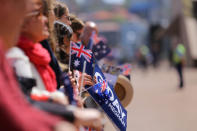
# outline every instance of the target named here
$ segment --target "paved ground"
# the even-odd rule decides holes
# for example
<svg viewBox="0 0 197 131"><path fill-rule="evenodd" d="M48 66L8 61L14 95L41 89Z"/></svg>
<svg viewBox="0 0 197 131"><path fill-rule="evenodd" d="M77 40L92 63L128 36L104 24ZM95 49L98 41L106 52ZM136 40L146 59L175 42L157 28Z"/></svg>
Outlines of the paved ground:
<svg viewBox="0 0 197 131"><path fill-rule="evenodd" d="M169 67L161 67L158 69L148 69L148 71L143 71L138 69L134 69L132 73L132 82L134 89L134 98L131 104L127 107L128 115L128 126L127 131L197 131L197 69L190 69L192 68L185 69L185 88L181 90L178 89L177 84L178 80L176 74L176 73L173 69L169 69ZM108 121L105 131L113 131L115 130Z"/></svg>

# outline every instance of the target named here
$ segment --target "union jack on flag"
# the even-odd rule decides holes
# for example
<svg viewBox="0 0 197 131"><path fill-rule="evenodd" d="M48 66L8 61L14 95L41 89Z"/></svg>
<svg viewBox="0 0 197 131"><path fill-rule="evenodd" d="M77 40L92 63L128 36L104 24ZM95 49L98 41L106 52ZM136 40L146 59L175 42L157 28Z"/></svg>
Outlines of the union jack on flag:
<svg viewBox="0 0 197 131"><path fill-rule="evenodd" d="M101 91L104 92L106 89L106 82L104 80L103 83L101 87Z"/></svg>
<svg viewBox="0 0 197 131"><path fill-rule="evenodd" d="M90 61L92 57L92 51L88 49L85 49L85 46L80 43L81 44L77 44L73 42L72 43L71 54L74 55L72 54L76 54L76 57L81 58L82 55L86 60L87 62L91 62Z"/></svg>
<svg viewBox="0 0 197 131"><path fill-rule="evenodd" d="M106 93L107 89L107 82L105 80L96 84L98 85L93 88L95 88L95 92L96 94L100 94L101 95Z"/></svg>

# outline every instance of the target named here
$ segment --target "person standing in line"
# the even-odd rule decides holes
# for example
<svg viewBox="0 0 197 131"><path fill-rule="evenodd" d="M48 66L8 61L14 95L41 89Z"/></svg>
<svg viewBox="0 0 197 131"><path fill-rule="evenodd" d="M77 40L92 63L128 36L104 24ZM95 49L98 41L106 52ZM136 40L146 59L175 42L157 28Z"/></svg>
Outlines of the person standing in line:
<svg viewBox="0 0 197 131"><path fill-rule="evenodd" d="M68 128L74 131L76 128L67 122L63 121L62 118L57 117L46 113L32 107L26 100L19 88L17 83L12 69L5 56L5 52L15 45L17 41L20 31L27 9L33 9L32 0L21 0L17 1L13 0L0 0L0 20L1 18L0 25L0 117L0 130L7 131L12 131L10 130L19 131L53 131L51 130L57 131L61 131ZM72 128L69 128L69 124L70 126Z"/></svg>
<svg viewBox="0 0 197 131"><path fill-rule="evenodd" d="M13 71L8 61L5 57L5 52L11 48L16 44L18 37L20 33L24 17L28 17L26 13L30 10L34 9L40 6L34 3L40 3L40 0L22 0L18 1L10 0L0 0L0 20L1 18L0 25L0 99L0 116L1 114L0 120L1 124L0 125L0 130L4 130L11 131L9 130L20 131L53 131L51 130L58 131L67 130L72 131L76 130L76 127L72 124L64 120L60 117L49 114L41 111L36 108L32 107L26 100L19 88L18 82L17 84ZM86 117L81 117L85 113L79 112L75 115L80 117L80 121L75 121L76 126L81 125L81 119L85 125L91 122L96 122L91 119L95 117L96 113L92 114L89 118L87 116L90 116L90 112L86 113L86 115ZM100 122L97 122L92 124L100 127ZM33 14L36 13L37 15L37 10L36 12L32 12ZM90 120L87 121L87 118Z"/></svg>

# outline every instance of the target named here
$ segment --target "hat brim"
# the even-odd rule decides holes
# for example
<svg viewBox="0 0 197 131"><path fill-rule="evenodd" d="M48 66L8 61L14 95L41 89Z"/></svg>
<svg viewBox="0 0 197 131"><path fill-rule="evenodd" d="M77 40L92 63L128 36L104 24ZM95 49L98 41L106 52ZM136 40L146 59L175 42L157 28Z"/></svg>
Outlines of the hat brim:
<svg viewBox="0 0 197 131"><path fill-rule="evenodd" d="M125 107L127 107L131 102L133 98L134 91L131 83L129 79L123 75L119 75L115 85L114 88L115 92L120 100L122 105Z"/></svg>

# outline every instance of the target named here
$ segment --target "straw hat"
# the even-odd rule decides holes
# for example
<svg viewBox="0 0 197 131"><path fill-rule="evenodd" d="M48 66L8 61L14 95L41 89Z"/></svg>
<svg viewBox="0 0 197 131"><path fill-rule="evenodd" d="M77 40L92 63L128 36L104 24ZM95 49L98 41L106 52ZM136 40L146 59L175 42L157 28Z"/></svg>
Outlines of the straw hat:
<svg viewBox="0 0 197 131"><path fill-rule="evenodd" d="M121 102L121 103L124 107L128 106L128 104L132 101L134 90L133 92L133 88L129 79L123 75L119 75L115 85L114 87L115 93L116 93L118 97Z"/></svg>

